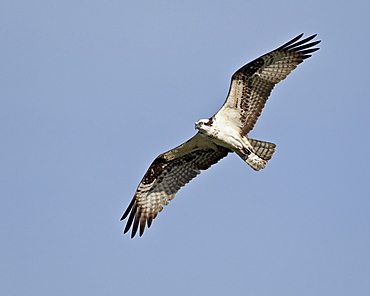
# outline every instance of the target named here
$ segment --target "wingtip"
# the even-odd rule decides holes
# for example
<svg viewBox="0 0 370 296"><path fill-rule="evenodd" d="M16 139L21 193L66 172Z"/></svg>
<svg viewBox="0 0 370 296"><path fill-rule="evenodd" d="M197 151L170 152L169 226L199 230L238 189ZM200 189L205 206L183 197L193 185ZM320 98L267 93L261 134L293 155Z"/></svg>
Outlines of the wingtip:
<svg viewBox="0 0 370 296"><path fill-rule="evenodd" d="M131 225L127 223L126 225L123 233L126 234L130 229Z"/></svg>
<svg viewBox="0 0 370 296"><path fill-rule="evenodd" d="M318 35L316 34L311 35L301 40L300 40L304 35L304 33L302 33L297 36L284 44L278 48L276 49L279 50L296 50L300 48L302 49L305 48L313 46L321 42L321 40L312 42L313 43L307 43L316 37Z"/></svg>
<svg viewBox="0 0 370 296"><path fill-rule="evenodd" d="M120 220L121 221L127 218L127 217L132 210L135 202L135 197L133 198L132 199L130 203L122 216Z"/></svg>
<svg viewBox="0 0 370 296"><path fill-rule="evenodd" d="M299 39L303 37L304 33L299 34L297 37L294 38L298 40Z"/></svg>
<svg viewBox="0 0 370 296"><path fill-rule="evenodd" d="M137 228L136 228L133 226L131 234L131 238L134 238L137 232Z"/></svg>

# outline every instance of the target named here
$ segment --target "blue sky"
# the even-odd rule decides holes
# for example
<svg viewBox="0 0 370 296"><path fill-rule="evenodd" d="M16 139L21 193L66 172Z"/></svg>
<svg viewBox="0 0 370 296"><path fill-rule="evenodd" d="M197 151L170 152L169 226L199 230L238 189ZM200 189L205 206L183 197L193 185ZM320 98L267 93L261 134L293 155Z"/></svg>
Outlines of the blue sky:
<svg viewBox="0 0 370 296"><path fill-rule="evenodd" d="M1 295L299 295L357 295L370 295L369 150L369 67L370 5L368 1L183 1L5 1L1 5L0 17L1 71L0 145L1 243L0 251ZM302 32L307 35L318 33L321 49L275 88L250 137L277 143L277 151L265 170L255 173L235 155L230 155L187 185L154 221L143 237L132 239L121 233L125 225L119 219L131 199L140 180L151 162L157 155L178 145L194 135L194 121L212 116L224 102L232 73L249 61L281 45Z"/></svg>

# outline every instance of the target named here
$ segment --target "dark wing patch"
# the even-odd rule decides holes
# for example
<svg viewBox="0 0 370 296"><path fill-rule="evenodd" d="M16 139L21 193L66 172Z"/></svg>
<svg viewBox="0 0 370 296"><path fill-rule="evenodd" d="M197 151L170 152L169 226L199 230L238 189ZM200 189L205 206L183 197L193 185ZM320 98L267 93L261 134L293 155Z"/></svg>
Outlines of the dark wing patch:
<svg viewBox="0 0 370 296"><path fill-rule="evenodd" d="M213 116L216 120L225 121L225 117L228 122L237 126L243 136L247 135L253 128L274 86L289 75L304 59L309 58L311 53L320 48L311 48L316 45L321 41L310 42L316 35L300 40L303 34L301 34L280 47L254 60L236 71L232 77L231 85L227 99L221 109Z"/></svg>
<svg viewBox="0 0 370 296"><path fill-rule="evenodd" d="M217 162L228 154L229 150L225 148L212 144L213 148L200 148L194 145L195 149L190 149L188 153L180 153L180 157L169 158L168 156L175 150L179 155L182 145L159 156L155 159L144 176L130 204L123 215L121 220L128 218L124 233L128 232L132 227L131 239L134 237L139 228L140 237L143 233L146 225L150 227L153 220L157 215L163 209L163 205L167 205L174 197L178 190L199 174L201 170L205 170Z"/></svg>

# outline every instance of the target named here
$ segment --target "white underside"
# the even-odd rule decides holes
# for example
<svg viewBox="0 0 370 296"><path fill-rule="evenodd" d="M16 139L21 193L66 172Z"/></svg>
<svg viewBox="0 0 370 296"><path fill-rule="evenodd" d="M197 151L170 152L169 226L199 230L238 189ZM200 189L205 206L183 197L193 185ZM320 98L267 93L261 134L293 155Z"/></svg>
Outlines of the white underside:
<svg viewBox="0 0 370 296"><path fill-rule="evenodd" d="M230 149L233 151L238 151L244 148L252 148L248 141L248 138L240 136L240 131L226 124L219 128L217 125L217 121L214 121L212 127L208 126L201 129L200 130L211 138L213 142L219 145Z"/></svg>
<svg viewBox="0 0 370 296"><path fill-rule="evenodd" d="M207 120L198 121L196 125L200 132L207 136L216 144L223 147L227 148L236 153L249 165L255 170L259 170L265 168L267 161L262 159L257 155L256 155L253 147L249 141L248 137L241 136L240 130L232 125L224 121L219 127L216 120L212 122L212 126L205 124L199 124L199 122L207 122Z"/></svg>

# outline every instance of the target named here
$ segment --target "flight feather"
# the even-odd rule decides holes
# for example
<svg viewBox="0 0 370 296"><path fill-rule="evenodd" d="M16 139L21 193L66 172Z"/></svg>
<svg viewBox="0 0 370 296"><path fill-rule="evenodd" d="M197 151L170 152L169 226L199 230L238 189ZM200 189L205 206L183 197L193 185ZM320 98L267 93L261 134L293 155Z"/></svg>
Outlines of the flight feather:
<svg viewBox="0 0 370 296"><path fill-rule="evenodd" d="M132 229L131 237L135 236L138 230L140 236L144 233L145 227L150 227L153 220L168 202L173 199L178 190L201 172L217 162L231 152L235 152L239 156L250 166L255 170L263 169L274 153L276 144L252 139L247 136L254 126L261 113L270 94L275 85L284 79L301 63L319 48L313 48L321 41L312 41L316 36L316 34L301 40L303 33L278 48L256 59L242 67L233 74L227 98L220 110L209 119L203 119L196 122L197 134L189 140L181 145L158 156L150 166L140 183L133 198L120 220L128 218L124 233Z"/></svg>
<svg viewBox="0 0 370 296"><path fill-rule="evenodd" d="M320 48L311 48L316 45L321 41L309 42L317 35L313 35L300 41L297 41L304 35L301 34L280 47L256 59L242 67L233 74L228 96L224 104L221 108L213 117L214 120L226 121L231 124L240 129L242 135L247 135L253 128L264 107L267 100L274 86L289 75L303 60L311 56L310 54Z"/></svg>

